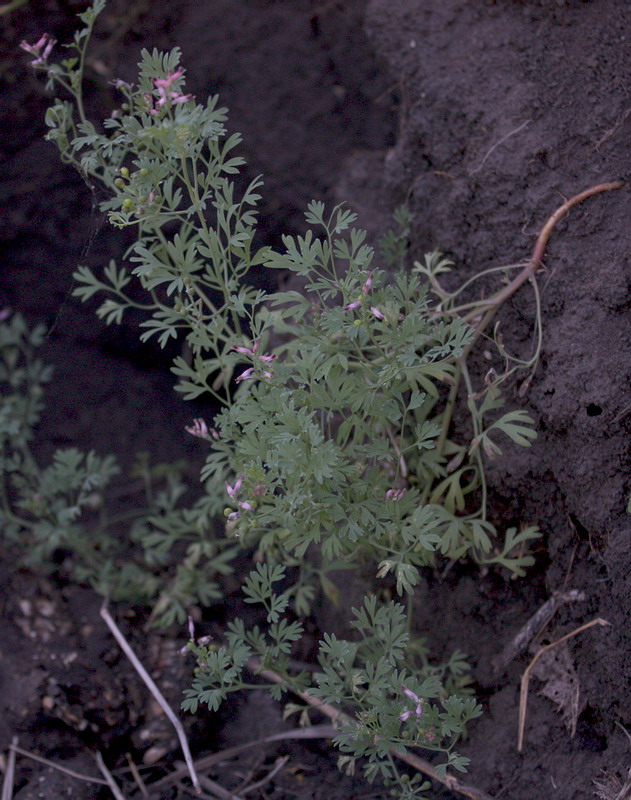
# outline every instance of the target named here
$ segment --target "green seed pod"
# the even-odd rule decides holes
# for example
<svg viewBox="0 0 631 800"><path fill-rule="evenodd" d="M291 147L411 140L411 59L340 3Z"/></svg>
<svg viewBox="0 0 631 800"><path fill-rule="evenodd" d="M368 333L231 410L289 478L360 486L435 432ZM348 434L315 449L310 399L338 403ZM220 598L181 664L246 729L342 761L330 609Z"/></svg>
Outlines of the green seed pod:
<svg viewBox="0 0 631 800"><path fill-rule="evenodd" d="M129 178L130 172L129 174L129 169L126 167L122 167L120 170L120 174L121 174L123 178Z"/></svg>
<svg viewBox="0 0 631 800"><path fill-rule="evenodd" d="M140 176L143 177L147 177L149 174L149 170L145 168L144 168L140 170Z"/></svg>
<svg viewBox="0 0 631 800"><path fill-rule="evenodd" d="M126 185L123 179L119 178L116 178L114 182L115 186L119 188L125 188Z"/></svg>
<svg viewBox="0 0 631 800"><path fill-rule="evenodd" d="M121 106L122 110L127 111L131 108L130 107L129 104L125 102Z"/></svg>
<svg viewBox="0 0 631 800"><path fill-rule="evenodd" d="M355 319L357 320L354 320L353 324L358 327L362 325L363 324L361 320L359 319Z"/></svg>
<svg viewBox="0 0 631 800"><path fill-rule="evenodd" d="M134 204L132 200L128 198L126 198L123 202L122 207L124 211L129 212L133 210L134 206Z"/></svg>

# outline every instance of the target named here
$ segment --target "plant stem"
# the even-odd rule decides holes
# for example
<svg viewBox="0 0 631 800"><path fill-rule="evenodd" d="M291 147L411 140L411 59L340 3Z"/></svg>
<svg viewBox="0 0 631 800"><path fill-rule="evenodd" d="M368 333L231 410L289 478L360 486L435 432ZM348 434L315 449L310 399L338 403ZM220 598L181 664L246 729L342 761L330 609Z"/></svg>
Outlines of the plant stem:
<svg viewBox="0 0 631 800"><path fill-rule="evenodd" d="M572 207L597 194L622 188L626 182L622 180L596 185L574 196L561 205L548 219L539 234L529 262L509 284L488 300L477 303L474 309L463 318L471 322L478 320L473 337L458 360L458 365L445 409L441 434L437 444L437 451L440 455L446 441L458 393L462 369L475 344L503 304L529 280L534 277L541 266L546 246L557 223ZM426 487L421 502L426 502L430 490ZM540 343L536 355L537 359L540 351Z"/></svg>
<svg viewBox="0 0 631 800"><path fill-rule="evenodd" d="M459 781L456 777L449 775L442 777L430 763L408 751L402 752L393 747L391 750L391 754L454 792L461 794L473 800L494 800L491 796L473 786L467 785ZM305 691L292 689L293 693L300 697L303 701L323 714L333 721L342 724L353 723L351 718L334 705L323 703ZM250 658L247 663L247 668L266 679L278 684L286 684L286 680L276 673L267 669L262 669L259 661L255 658Z"/></svg>
<svg viewBox="0 0 631 800"><path fill-rule="evenodd" d="M477 310L470 312L464 319L469 320L476 319L485 308L487 309L481 320L476 327L475 341L490 322L501 306L526 282L539 270L548 241L554 228L561 218L567 214L572 207L597 194L622 188L626 182L621 180L596 185L574 196L561 205L549 218L543 227L538 237L530 260L525 268L503 289L490 299L479 303ZM467 350L467 353L471 348L472 344Z"/></svg>

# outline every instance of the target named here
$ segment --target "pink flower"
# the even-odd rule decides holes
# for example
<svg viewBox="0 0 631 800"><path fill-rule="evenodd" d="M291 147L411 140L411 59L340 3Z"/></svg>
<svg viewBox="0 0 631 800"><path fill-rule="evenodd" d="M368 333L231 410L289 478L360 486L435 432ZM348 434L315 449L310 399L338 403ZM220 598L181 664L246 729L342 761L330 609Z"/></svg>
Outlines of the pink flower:
<svg viewBox="0 0 631 800"><path fill-rule="evenodd" d="M260 340L255 340L251 347L243 345L233 345L231 349L242 355L248 356L264 363L268 363L273 362L277 358L276 354L268 355L257 355L260 345ZM237 384L242 381L256 378L254 367L250 367L242 372L236 379ZM262 371L265 378L271 379L274 375L269 371Z"/></svg>
<svg viewBox="0 0 631 800"><path fill-rule="evenodd" d="M209 429L205 421L201 418L197 418L193 420L193 425L185 427L185 430L192 435L207 440L211 440L211 438L217 440L219 439L219 435L217 431L211 428Z"/></svg>
<svg viewBox="0 0 631 800"><path fill-rule="evenodd" d="M256 507L246 501L240 501L242 502L238 502L238 506L242 509L249 511L253 511Z"/></svg>
<svg viewBox="0 0 631 800"><path fill-rule="evenodd" d="M166 78L162 79L157 78L153 79L154 85L159 89L163 89L170 90L173 82L183 76L184 72L183 67L180 67L177 71L167 74Z"/></svg>
<svg viewBox="0 0 631 800"><path fill-rule="evenodd" d="M371 313L379 320L383 320L384 316L382 312L377 308L373 306L370 309Z"/></svg>
<svg viewBox="0 0 631 800"><path fill-rule="evenodd" d="M244 479L243 476L240 476L232 487L227 481L225 485L226 486L226 490L229 496L234 499L243 484Z"/></svg>
<svg viewBox="0 0 631 800"><path fill-rule="evenodd" d="M415 716L418 718L423 714L422 704L422 700L412 691L404 686L401 686L402 690L404 694L416 703L416 708L413 710L409 710L405 711L398 717L399 721L403 722L411 717Z"/></svg>
<svg viewBox="0 0 631 800"><path fill-rule="evenodd" d="M360 307L362 304L361 300L357 300L357 301L352 302L344 306L344 311L351 311L356 309Z"/></svg>
<svg viewBox="0 0 631 800"><path fill-rule="evenodd" d="M245 370L236 378L236 382L239 383L245 380L256 379L255 369L252 367ZM276 356L258 356L259 360L264 361L271 361L275 360ZM272 379L273 375L270 371L264 370L262 374L265 378Z"/></svg>
<svg viewBox="0 0 631 800"><path fill-rule="evenodd" d="M402 499L406 493L406 489L397 489L393 488L388 490L385 495L385 500L391 500L398 501Z"/></svg>
<svg viewBox="0 0 631 800"><path fill-rule="evenodd" d="M1 310L0 311L0 321L3 321L10 317L11 313L11 309L7 307Z"/></svg>
<svg viewBox="0 0 631 800"><path fill-rule="evenodd" d="M154 115L158 114L159 109L168 103L173 104L181 104L193 99L192 94L185 95L174 91L171 87L176 80L182 77L184 73L184 69L181 66L177 71L170 73L163 79L155 78L153 80L154 85L158 91L159 98L156 102L155 107L151 109L150 113Z"/></svg>
<svg viewBox="0 0 631 800"><path fill-rule="evenodd" d="M242 381L252 379L255 377L254 372L254 368L249 368L242 372L236 379L237 384Z"/></svg>
<svg viewBox="0 0 631 800"><path fill-rule="evenodd" d="M30 62L31 66L43 65L46 61L57 41L51 37L45 32L34 45L29 45L26 41L22 41L20 45L21 49L35 56L35 59Z"/></svg>
<svg viewBox="0 0 631 800"><path fill-rule="evenodd" d="M362 291L362 295L366 295L370 292L373 280L373 273L370 273L366 281L363 286Z"/></svg>
<svg viewBox="0 0 631 800"><path fill-rule="evenodd" d="M194 643L200 646L203 646L211 642L213 637L210 635L203 636L196 639L194 623L192 618L189 614L188 621L189 643L179 650L179 654L182 655L186 654L190 649L189 645Z"/></svg>
<svg viewBox="0 0 631 800"><path fill-rule="evenodd" d="M252 348L244 346L233 345L232 349L237 352L243 355L254 356L257 354L260 345L260 341L256 340L253 344ZM275 354L271 355L263 355L257 356L258 360L265 362L270 362L275 360L278 357Z"/></svg>

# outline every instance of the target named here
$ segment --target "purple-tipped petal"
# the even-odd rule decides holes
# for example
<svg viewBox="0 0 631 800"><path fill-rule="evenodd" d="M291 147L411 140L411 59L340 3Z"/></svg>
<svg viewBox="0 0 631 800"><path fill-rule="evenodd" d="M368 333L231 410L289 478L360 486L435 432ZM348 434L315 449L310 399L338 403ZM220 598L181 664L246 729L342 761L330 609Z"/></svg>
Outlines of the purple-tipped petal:
<svg viewBox="0 0 631 800"><path fill-rule="evenodd" d="M252 379L255 377L253 368L248 368L236 378L236 382L238 383L242 381Z"/></svg>
<svg viewBox="0 0 631 800"><path fill-rule="evenodd" d="M402 686L402 690L404 694L415 702L418 703L420 702L420 698L412 691L406 687Z"/></svg>
<svg viewBox="0 0 631 800"><path fill-rule="evenodd" d="M383 320L384 316L382 312L376 307L372 306L370 309L371 313L379 320Z"/></svg>

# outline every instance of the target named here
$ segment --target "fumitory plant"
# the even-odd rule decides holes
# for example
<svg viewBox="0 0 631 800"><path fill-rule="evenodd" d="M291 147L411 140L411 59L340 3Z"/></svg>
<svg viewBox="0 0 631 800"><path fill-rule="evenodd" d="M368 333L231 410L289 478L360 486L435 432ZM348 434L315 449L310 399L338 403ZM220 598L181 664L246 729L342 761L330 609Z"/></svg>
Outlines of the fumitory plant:
<svg viewBox="0 0 631 800"><path fill-rule="evenodd" d="M125 507L119 507L114 480L120 470L113 455L82 454L76 447L56 451L49 466L42 467L38 460L36 430L44 404L44 386L52 379L52 369L35 356L46 332L42 326L29 330L23 318L5 308L0 314L0 523L4 542L21 553L25 565L51 571L58 567L62 555L63 569L79 581L90 581L98 590L114 599L154 603L154 618L165 624L184 617L193 603L207 604L221 597L217 577L228 573L236 548L229 539L206 536L209 520L201 528L204 517L202 502L194 510L181 503L186 490L183 464L150 465L145 454L139 454L124 495ZM179 560L173 564L171 549L178 549ZM124 542L125 559L115 559Z"/></svg>
<svg viewBox="0 0 631 800"><path fill-rule="evenodd" d="M488 310L488 302L456 304L460 291L446 292L438 278L452 265L435 252L406 270L410 216L401 208L377 255L349 209L311 202L304 236L284 236L282 251L255 245L260 178L240 189L235 181L244 162L235 152L241 137L226 134L226 112L213 96L201 105L185 88L179 50L142 52L137 85L114 81L122 102L100 126L87 118L82 93L86 48L103 0L78 16L83 24L63 61L51 62L55 41L45 35L35 44L22 43L51 89L63 91L46 113L47 136L90 185L106 192L99 207L113 225L136 234L121 264L110 261L101 271L78 266L74 294L85 301L101 296L96 314L108 324L119 323L130 308L145 313L140 339L182 343L172 367L182 398L208 402L208 416L192 420L187 432L208 442L199 499L183 504L186 487L179 471L139 466L145 481L163 480L162 492L147 490L147 509L139 509L126 531L100 522L98 538L76 526L85 509L88 517L105 503L104 488L116 470L113 460L71 450L57 453L52 466L41 470L25 448L37 419L41 383L50 376L30 353L42 332L27 333L17 315L2 329L15 351L0 377L12 388L2 399L5 486L2 515L12 539L23 537L34 560L47 561L54 543L72 551L80 578L89 580L104 594L125 597L126 583L155 604L154 618L164 623L184 619L190 606L206 606L221 593L217 581L238 550L252 554L256 567L242 584L246 602L263 604L267 626L250 628L240 620L231 621L221 646L190 642L199 667L183 706L194 711L201 702L215 709L229 693L249 686L245 672L273 671L272 694L289 689L310 700L343 707L337 743L346 766L365 756L367 776L399 781L403 797L415 795L422 785L404 781L392 757L416 746L446 754L445 768L464 769L466 761L453 750L467 723L481 711L464 689L466 665L458 653L442 668L428 664L410 638L410 604L424 568L467 557L520 574L533 560L518 547L539 534L534 526L497 532L489 516L483 458L499 456L502 436L528 447L535 435L530 417L519 409L501 415L500 383L517 367L533 367L539 351L526 363L512 359L495 336L507 369L475 390L466 360L482 332L477 320ZM291 663L292 646L304 633L300 621L322 597L344 604L343 590L334 583L334 570L360 568L373 570L376 590L347 615L352 635L326 632L319 648L319 673L296 672ZM293 274L290 290L267 293L243 281L253 267ZM451 438L461 380L468 393L469 438ZM381 588L396 592L405 602L377 600ZM129 551L121 558L120 535L129 537ZM129 291L135 279L143 294ZM28 366L16 368L19 352Z"/></svg>

